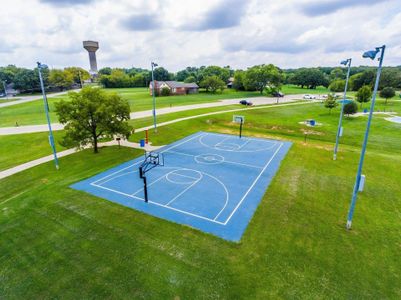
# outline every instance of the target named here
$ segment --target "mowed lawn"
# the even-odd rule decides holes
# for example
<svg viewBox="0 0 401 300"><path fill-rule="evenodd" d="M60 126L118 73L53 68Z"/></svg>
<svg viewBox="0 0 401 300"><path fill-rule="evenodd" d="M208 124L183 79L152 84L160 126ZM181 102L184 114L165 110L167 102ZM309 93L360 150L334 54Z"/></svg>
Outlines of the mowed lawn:
<svg viewBox="0 0 401 300"><path fill-rule="evenodd" d="M396 299L401 298L401 199L400 170L401 126L375 117L364 169L367 179L365 191L359 195L352 231L345 231L346 218L360 151L362 128L367 118L346 119L346 129L338 160L332 161L333 133L338 115L338 109L331 114L318 104L246 111L245 135L271 137L293 141L293 145L260 204L240 243L232 243L187 227L153 217L70 188L71 184L141 155L142 151L115 147L103 148L97 156L88 150L60 159L61 170L55 171L51 162L15 175L0 181L0 269L0 295L4 298L135 298L158 299L233 299L297 298ZM159 134L151 136L155 143L169 143L198 130L236 133L238 128L230 122L231 113L182 122L159 128ZM296 123L306 118L315 118L325 125L308 130L317 132L304 143L301 125ZM397 103L393 110L401 110Z"/></svg>
<svg viewBox="0 0 401 300"><path fill-rule="evenodd" d="M15 126L17 122L19 125L23 125L46 124L46 118L44 112L43 101L39 99L28 103L24 103L9 107L0 108L0 127ZM213 102L224 99L248 98L262 96L259 92L236 91L233 89L226 89L221 93L207 93L201 90L199 94L162 97L156 97L156 104L157 108ZM148 110L152 109L153 105L152 99L147 88L121 88L119 89L105 89L109 92L116 92L129 102L132 112ZM292 85L283 87L285 94L323 93L328 90L320 86L316 90L306 89L302 89ZM51 121L58 122L57 115L55 114L54 103L63 100L69 100L68 94L63 96L52 97L48 98Z"/></svg>
<svg viewBox="0 0 401 300"><path fill-rule="evenodd" d="M17 122L19 125L46 124L46 117L44 113L43 100L36 100L34 101L20 104L8 107L0 108L0 127L15 126ZM244 92L227 89L224 92L215 94L203 92L197 94L165 97L156 97L157 108L195 104L199 103L214 102L222 99L243 98L256 97L261 95L257 92ZM128 88L126 89L106 89L107 92L116 92L129 102L132 112L148 110L152 109L153 104L147 88ZM61 100L69 100L68 94L60 96L48 98L51 122L59 122L55 111L55 103Z"/></svg>

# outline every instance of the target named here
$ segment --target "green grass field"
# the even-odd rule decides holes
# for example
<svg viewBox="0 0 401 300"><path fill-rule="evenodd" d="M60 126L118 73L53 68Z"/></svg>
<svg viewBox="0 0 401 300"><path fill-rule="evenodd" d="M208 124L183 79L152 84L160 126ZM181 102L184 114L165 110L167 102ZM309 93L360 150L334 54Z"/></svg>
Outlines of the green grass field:
<svg viewBox="0 0 401 300"><path fill-rule="evenodd" d="M384 120L379 116L374 118L364 169L367 179L365 191L359 195L352 231L345 231L345 221L355 176L366 117L346 118L344 124L345 130L337 162L332 160L333 139L338 118L338 108L330 115L327 110L318 103L295 106L246 110L245 135L268 137L290 140L294 143L258 208L240 243L231 243L193 229L156 218L70 188L71 184L141 155L141 151L115 147L103 148L97 156L88 150L60 159L61 170L55 171L52 162L33 168L0 181L0 266L0 298L135 298L158 299L263 299L267 298L344 299L397 299L401 297L401 191L399 167L401 163L401 126ZM237 133L237 125L231 123L232 112L177 123L160 128L157 135L151 134L154 144L166 144L200 130ZM307 118L314 118L324 126L311 129L297 123ZM401 113L401 102L394 102L392 108ZM304 129L313 132L304 144ZM178 117L178 113L159 117L168 119ZM139 121L141 125L151 124L151 119ZM8 150L6 155L13 160L13 151ZM4 144L10 144L11 140L3 140ZM383 105L379 100L378 109Z"/></svg>
<svg viewBox="0 0 401 300"><path fill-rule="evenodd" d="M39 100L27 103L24 103L13 106L0 109L0 127L14 126L16 122L21 125L46 124L46 119L44 114L43 101ZM261 96L259 92L236 91L231 89L225 89L223 93L218 93L214 94L208 93L202 91L198 94L178 96L160 97L156 97L157 108L195 104L210 102L214 102L223 99L246 98ZM129 102L132 112L147 110L152 109L152 99L147 88L127 88L123 89L106 89L110 92L116 92ZM287 94L322 93L327 93L324 88L320 87L316 90L302 89L295 86L284 86L283 91ZM62 100L68 100L68 95L48 98L50 111L50 115L52 122L58 122L57 117L54 111L54 103Z"/></svg>
<svg viewBox="0 0 401 300"><path fill-rule="evenodd" d="M8 107L0 108L0 127L15 126L16 121L20 125L46 124L46 118L44 112L43 102L39 100ZM158 97L156 98L157 108L159 108L182 105L187 105L199 103L213 102L221 99L240 98L246 98L259 96L259 93L255 92L238 92L226 89L223 93L219 93L213 94L202 92L198 94L180 96ZM139 111L148 110L152 108L152 98L149 94L148 90L144 88L130 88L128 89L107 89L108 92L116 92L129 102L132 112ZM50 116L53 123L58 121L57 116L55 113L54 103L62 100L69 100L68 95L64 95L48 99L50 111Z"/></svg>

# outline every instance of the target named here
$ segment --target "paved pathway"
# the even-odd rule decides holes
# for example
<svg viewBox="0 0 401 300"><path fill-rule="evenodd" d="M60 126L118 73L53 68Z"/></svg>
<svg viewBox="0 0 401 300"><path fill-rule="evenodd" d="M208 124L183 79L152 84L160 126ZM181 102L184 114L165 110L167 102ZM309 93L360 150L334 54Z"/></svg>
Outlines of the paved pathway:
<svg viewBox="0 0 401 300"><path fill-rule="evenodd" d="M42 99L42 95L36 95L26 96L22 96L18 95L17 97L19 100L12 101L3 103L0 103L0 108L5 107L16 105L23 103L29 102ZM74 89L76 90L62 91L64 92L52 93L47 95L47 98L51 98L66 94L71 91L78 91L81 89Z"/></svg>
<svg viewBox="0 0 401 300"><path fill-rule="evenodd" d="M178 112L192 110L197 109L218 107L238 104L241 99L228 99L220 101L198 104L178 106L169 107L165 108L157 109L157 115L161 115ZM0 135L8 135L28 133L43 132L48 131L48 127L45 123L40 125L33 125L9 127L0 127ZM256 106L271 104L277 103L277 98L265 97L258 97L249 99ZM152 110L145 110L147 111L134 112L130 114L130 119L137 119L147 117L151 117L153 114ZM279 103L285 103L292 102L300 98L300 95L287 95L282 98L279 98ZM52 123L52 130L61 130L65 127L59 123Z"/></svg>
<svg viewBox="0 0 401 300"><path fill-rule="evenodd" d="M230 112L234 112L244 110L253 110L267 108L273 108L277 107L308 104L310 102L299 102L295 103L279 104L272 106L258 106L246 108L242 108L223 111L213 112L181 118L157 124L159 128L160 127L179 122L186 120L212 115ZM0 180L7 177L17 173L28 169L33 167L53 160L53 155L49 155L44 157L28 162L0 172ZM123 146L135 148L142 149L146 151L153 151L163 146L155 146L147 145L144 149L137 143L130 142L125 140L120 141L121 146ZM56 153L59 157L63 157L74 153L80 150L78 149L70 149ZM99 143L99 147L105 146L118 145L118 142L116 140L104 143ZM142 128L136 129L135 132L140 132L144 131L153 127L154 126L148 126Z"/></svg>

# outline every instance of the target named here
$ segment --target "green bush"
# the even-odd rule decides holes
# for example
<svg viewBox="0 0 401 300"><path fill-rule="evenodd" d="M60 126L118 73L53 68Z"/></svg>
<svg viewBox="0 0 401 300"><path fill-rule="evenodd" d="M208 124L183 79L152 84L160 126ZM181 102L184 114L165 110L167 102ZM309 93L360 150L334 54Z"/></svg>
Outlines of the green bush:
<svg viewBox="0 0 401 300"><path fill-rule="evenodd" d="M160 94L162 95L160 96L169 96L170 94L170 89L167 87L163 87L161 90Z"/></svg>
<svg viewBox="0 0 401 300"><path fill-rule="evenodd" d="M344 114L349 115L357 113L358 109L358 106L356 102L355 101L351 101L350 103L345 104L343 110Z"/></svg>

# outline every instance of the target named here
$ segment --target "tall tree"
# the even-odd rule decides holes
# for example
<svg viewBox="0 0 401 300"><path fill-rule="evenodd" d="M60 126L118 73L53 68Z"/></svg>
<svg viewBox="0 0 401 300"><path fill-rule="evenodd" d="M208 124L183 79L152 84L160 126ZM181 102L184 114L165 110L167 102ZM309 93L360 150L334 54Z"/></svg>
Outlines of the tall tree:
<svg viewBox="0 0 401 300"><path fill-rule="evenodd" d="M154 69L154 79L158 81L167 81L172 79L171 76L171 74L165 68L161 67L156 67L158 68Z"/></svg>
<svg viewBox="0 0 401 300"><path fill-rule="evenodd" d="M262 65L254 66L250 68L246 71L245 76L243 82L245 89L250 90L257 90L262 94L264 90L268 84L273 86L278 87L283 83L284 77L283 73L275 66L271 64L267 65Z"/></svg>
<svg viewBox="0 0 401 300"><path fill-rule="evenodd" d="M200 86L201 87L206 89L206 91L210 91L210 92L214 93L218 90L223 91L225 87L226 86L224 81L219 78L218 76L214 75L213 76L209 76L205 78L201 81Z"/></svg>
<svg viewBox="0 0 401 300"><path fill-rule="evenodd" d="M356 99L360 104L361 102L361 109L364 102L369 102L372 95L372 91L370 86L366 85L365 85L359 89L356 94Z"/></svg>
<svg viewBox="0 0 401 300"><path fill-rule="evenodd" d="M393 98L395 95L395 90L391 87L385 87L384 89L380 91L380 96L383 98L385 98L385 104L387 104L388 99Z"/></svg>
<svg viewBox="0 0 401 300"><path fill-rule="evenodd" d="M301 86L302 88L306 86L307 87L311 89L315 89L316 87L321 85L326 87L329 85L329 81L326 74L323 73L323 72L316 68L302 68L298 70L297 70L292 77L292 81L291 83Z"/></svg>
<svg viewBox="0 0 401 300"><path fill-rule="evenodd" d="M68 71L65 71L57 69L51 69L49 75L49 84L53 87L55 87L61 90L63 90L66 88L70 87L74 82L74 77L72 73Z"/></svg>
<svg viewBox="0 0 401 300"><path fill-rule="evenodd" d="M70 73L73 79L73 82L76 84L81 84L81 79L83 83L86 80L90 79L90 75L88 71L84 70L83 68L77 67L68 67L63 70L67 73Z"/></svg>
<svg viewBox="0 0 401 300"><path fill-rule="evenodd" d="M62 143L66 146L84 147L89 144L93 145L94 153L98 153L98 140L102 137L107 137L111 138L116 135L120 135L128 138L132 129L126 120L130 120L130 108L128 102L115 93L110 94L99 88L85 87L79 93L71 92L69 94L71 101L66 101L62 100L56 103L56 112L61 123L65 125L66 134L63 139Z"/></svg>

